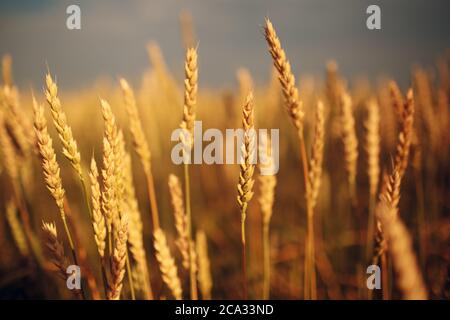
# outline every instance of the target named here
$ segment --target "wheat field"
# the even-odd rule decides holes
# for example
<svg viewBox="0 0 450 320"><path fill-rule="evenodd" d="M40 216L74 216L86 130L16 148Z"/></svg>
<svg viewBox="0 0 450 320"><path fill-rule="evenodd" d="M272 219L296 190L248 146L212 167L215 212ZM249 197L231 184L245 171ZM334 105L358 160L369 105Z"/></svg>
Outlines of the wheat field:
<svg viewBox="0 0 450 320"><path fill-rule="evenodd" d="M302 66L302 61L291 61L274 24L268 19L262 22L263 32L254 36L266 45L268 83L260 85L244 67L236 71L237 90L212 89L202 82L202 48L195 38L190 19L183 17L182 29L185 50L184 79L174 78L157 43L150 42L147 49L149 61L138 84L123 78L98 83L87 89L60 91L58 85L66 80L52 73L50 60L48 73L42 75L42 89L18 88L13 81L13 57L3 56L0 101L0 299L7 299L334 299L450 299L450 215L449 153L450 141L450 53L441 53L435 66L413 67L408 87L402 88L390 77L376 83L347 80L341 74L336 61L328 61L320 78L292 74L291 65ZM204 128L243 128L246 132L242 146L243 162L235 165L173 164L171 133L178 128L184 129L183 143L192 147L195 120L202 121ZM274 175L260 175L259 164L249 161L256 150L255 137L248 133L254 128L279 129L279 171ZM381 267L381 289L368 290L369 265ZM82 288L68 289L72 265L80 266Z"/></svg>

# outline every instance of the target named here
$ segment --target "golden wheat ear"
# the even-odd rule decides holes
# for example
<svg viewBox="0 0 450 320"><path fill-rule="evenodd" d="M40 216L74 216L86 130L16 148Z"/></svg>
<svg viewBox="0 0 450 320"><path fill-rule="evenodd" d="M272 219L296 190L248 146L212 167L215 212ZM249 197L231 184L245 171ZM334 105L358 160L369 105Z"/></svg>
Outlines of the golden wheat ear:
<svg viewBox="0 0 450 320"><path fill-rule="evenodd" d="M161 229L157 229L154 233L154 244L157 258L164 283L168 286L171 291L172 295L178 300L182 300L182 291L181 282L178 275L178 271L176 266L175 261L170 252L165 233Z"/></svg>
<svg viewBox="0 0 450 320"><path fill-rule="evenodd" d="M128 225L128 216L123 213L116 225L115 239L113 251L112 256L112 261L111 272L112 278L108 289L107 298L110 300L119 300L123 285L123 279L125 275L127 254Z"/></svg>
<svg viewBox="0 0 450 320"><path fill-rule="evenodd" d="M208 254L208 247L206 234L202 231L198 231L196 235L196 249L198 261L198 271L199 275L198 276L200 291L204 300L211 300L211 293L213 282L212 284L212 279L210 267L210 262Z"/></svg>
<svg viewBox="0 0 450 320"><path fill-rule="evenodd" d="M59 275L63 280L67 281L68 278L67 269L69 265L68 259L65 256L63 244L58 240L58 236L56 226L54 222L46 223L42 220L43 242L45 251L50 261L55 267ZM81 298L81 292L78 290L71 290L77 298Z"/></svg>
<svg viewBox="0 0 450 320"><path fill-rule="evenodd" d="M97 245L97 249L99 254L101 258L104 258L105 253L106 241L106 235L107 233L105 219L103 214L101 210L101 194L99 180L99 174L97 165L93 156L91 162L89 175L91 187L91 202L93 217L92 222L93 224L95 241Z"/></svg>
<svg viewBox="0 0 450 320"><path fill-rule="evenodd" d="M177 176L170 173L168 182L171 199L173 210L174 215L175 225L178 235L178 239L176 240L176 244L180 252L182 259L182 265L187 271L189 268L190 261L189 254L189 239L187 227L187 218L184 207L183 198L183 193L181 188L181 184Z"/></svg>
<svg viewBox="0 0 450 320"><path fill-rule="evenodd" d="M404 299L411 300L427 300L427 291L421 275L415 254L414 254L412 241L407 229L398 216L393 208L384 201L381 201L377 208L377 217L381 222L384 233L388 243L390 256L392 257L394 269L397 276L397 283L399 288L402 292Z"/></svg>
<svg viewBox="0 0 450 320"><path fill-rule="evenodd" d="M294 76L291 70L291 66L281 45L280 39L279 39L271 21L267 18L266 18L264 30L266 40L269 47L269 52L273 59L273 63L279 74L279 80L281 85L287 111L294 125L298 131L302 131L304 116L303 104L299 99L298 89L297 89Z"/></svg>
<svg viewBox="0 0 450 320"><path fill-rule="evenodd" d="M50 107L54 125L58 133L58 135L63 147L63 154L69 161L81 179L83 179L81 164L81 159L76 142L73 136L72 129L68 124L66 115L63 110L61 104L58 94L58 88L56 84L49 73L48 73L45 78L46 87L45 96Z"/></svg>

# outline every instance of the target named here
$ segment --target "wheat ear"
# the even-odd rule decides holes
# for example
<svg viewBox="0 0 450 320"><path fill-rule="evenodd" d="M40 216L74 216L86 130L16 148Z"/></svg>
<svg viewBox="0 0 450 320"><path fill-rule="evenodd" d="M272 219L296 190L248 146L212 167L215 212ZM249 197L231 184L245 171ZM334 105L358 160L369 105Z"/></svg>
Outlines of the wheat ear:
<svg viewBox="0 0 450 320"><path fill-rule="evenodd" d="M398 136L398 140L396 148L395 161L395 168L397 168L399 172L400 177L403 177L407 167L409 158L410 148L413 136L413 131L415 106L414 102L413 91L410 89L407 94L406 101L404 104L404 107L401 120L401 128L400 132Z"/></svg>
<svg viewBox="0 0 450 320"><path fill-rule="evenodd" d="M302 131L304 116L303 106L299 98L298 90L295 83L295 78L292 73L290 64L282 47L276 32L270 20L267 18L264 30L266 40L269 46L269 51L273 59L273 63L279 74L279 79L281 84L286 107L288 114L289 114L294 125L299 132Z"/></svg>
<svg viewBox="0 0 450 320"><path fill-rule="evenodd" d="M12 233L13 238L19 250L21 255L25 257L29 256L30 251L26 236L25 235L23 227L17 215L17 208L13 201L8 201L6 208L6 218Z"/></svg>
<svg viewBox="0 0 450 320"><path fill-rule="evenodd" d="M343 92L340 100L341 104L341 113L342 133L342 137L344 146L345 158L345 163L348 176L348 182L350 193L351 198L354 204L356 200L356 180L357 170L358 148L358 143L356 135L355 123L355 119L353 113L352 99L347 92Z"/></svg>
<svg viewBox="0 0 450 320"><path fill-rule="evenodd" d="M379 159L380 155L380 119L379 106L375 99L373 99L368 102L367 107L368 117L364 124L366 129L365 146L365 150L367 154L367 173L369 180L369 209L366 246L366 257L369 259L372 255L373 238L374 234L375 218L375 213L374 213L376 202L376 195L379 183L380 169Z"/></svg>
<svg viewBox="0 0 450 320"><path fill-rule="evenodd" d="M310 296L313 300L316 298L315 253L314 218L314 210L317 202L321 181L324 143L324 107L322 101L317 101L315 132L311 159L310 161L309 172L306 191L306 202L308 207L307 214L307 237L305 247L306 256L305 261L305 275L309 275L311 276L305 277L305 291L309 288L310 292L305 292L306 297Z"/></svg>
<svg viewBox="0 0 450 320"><path fill-rule="evenodd" d="M273 205L275 198L275 189L277 181L275 174L259 175L260 193L259 202L262 216L263 234L263 299L269 299L270 295L270 268L271 264L270 259L270 233L269 235L270 222L273 212ZM274 160L270 141L263 135L259 142L259 148L261 148L258 154L263 154L260 152L268 152L269 156L266 163L260 163L260 170L263 166L269 170L274 169ZM275 171L268 171L273 173Z"/></svg>
<svg viewBox="0 0 450 320"><path fill-rule="evenodd" d="M291 70L291 66L281 45L281 43L270 20L266 17L266 23L264 29L265 37L269 47L269 52L272 57L274 66L278 72L280 84L281 84L285 107L296 129L300 144L300 149L301 163L303 170L303 175L306 194L309 193L307 153L305 144L303 131L304 113L302 101L300 102L298 90L295 83L295 78ZM305 269L305 280L308 280L304 288L305 298L315 298L315 270L313 266L311 271ZM308 216L312 216L312 206L307 204ZM311 235L313 230L306 231ZM305 201L309 201L308 196Z"/></svg>
<svg viewBox="0 0 450 320"><path fill-rule="evenodd" d="M255 139L254 120L253 95L250 91L243 106L243 114L242 121L244 132L244 140L241 149L242 158L240 160L240 173L237 188L237 202L240 210L241 220L241 233L242 255L242 267L244 283L244 297L247 298L247 286L246 263L246 227L245 229L247 210L248 205L253 195L253 186L254 182L253 178L254 168L254 164L253 160L255 153Z"/></svg>
<svg viewBox="0 0 450 320"><path fill-rule="evenodd" d="M134 149L137 153L144 170L146 177L148 194L150 203L153 226L154 230L159 228L159 217L152 172L151 167L151 153L142 127L133 90L125 79L120 79L120 83L124 97L125 105L129 120L130 133L131 133Z"/></svg>
<svg viewBox="0 0 450 320"><path fill-rule="evenodd" d="M182 300L182 289L175 261L170 252L164 232L160 229L157 229L154 233L154 244L156 253L156 257L158 261L163 280L168 287L171 291L176 300Z"/></svg>
<svg viewBox="0 0 450 320"><path fill-rule="evenodd" d="M398 286L402 292L404 299L411 300L423 300L427 299L427 294L425 285L423 281L413 249L412 241L405 226L400 219L391 206L382 200L377 209L377 216L380 220L387 240L389 245L389 251L392 258L394 269L398 278L397 282Z"/></svg>
<svg viewBox="0 0 450 320"><path fill-rule="evenodd" d="M325 125L324 106L322 102L318 101L317 103L315 128L314 139L312 150L312 154L310 162L309 171L309 178L308 180L310 185L309 192L310 194L306 196L310 199L309 204L314 208L316 205L320 187L321 181L322 167L323 157Z"/></svg>
<svg viewBox="0 0 450 320"><path fill-rule="evenodd" d="M196 234L196 248L198 263L198 275L199 285L200 291L204 300L211 300L212 280L210 266L210 261L208 255L208 248L206 234L202 231L198 231Z"/></svg>
<svg viewBox="0 0 450 320"><path fill-rule="evenodd" d="M15 151L13 142L7 131L5 124L4 113L0 109L0 145L1 149L2 159L6 172L14 184L17 179L19 174L19 170L16 152Z"/></svg>
<svg viewBox="0 0 450 320"><path fill-rule="evenodd" d="M129 216L129 232L128 241L130 245L129 249L134 260L135 260L137 267L138 275L137 279L146 299L153 299L153 294L151 288L149 272L147 265L147 260L143 241L143 225L134 187L133 182L131 160L131 156L127 153L125 153L124 160L124 210L128 212Z"/></svg>
<svg viewBox="0 0 450 320"><path fill-rule="evenodd" d="M91 202L93 217L92 224L93 222L94 234L95 240L97 245L97 249L101 258L104 258L106 242L106 235L107 231L104 217L101 210L101 196L100 185L98 179L99 175L96 162L94 158L92 157L89 176L91 185Z"/></svg>
<svg viewBox="0 0 450 320"><path fill-rule="evenodd" d="M189 148L184 148L184 152L188 149L190 153L194 142L194 134L195 110L197 102L198 79L197 50L196 48L189 48L186 50L185 65L184 96L183 117L180 126L183 132L180 136L182 143L186 145ZM192 243L192 216L191 209L189 167L188 163L184 163L185 208L186 207L187 226L189 243ZM190 281L190 291L192 300L198 300L196 273L194 266L191 262L189 265ZM189 261L192 262L194 258L194 250L190 244L189 246ZM183 154L183 158L187 158L187 154Z"/></svg>
<svg viewBox="0 0 450 320"><path fill-rule="evenodd" d="M2 101L5 106L5 123L9 135L14 142L15 149L20 157L17 158L24 161L29 154L33 143L35 142L31 133L30 135L30 124L26 115L19 106L18 92L16 88L8 86L4 86L2 89Z"/></svg>
<svg viewBox="0 0 450 320"><path fill-rule="evenodd" d="M395 81L391 80L388 84L391 101L392 104L395 112L400 120L401 118L402 120L404 109L404 99L400 89Z"/></svg>
<svg viewBox="0 0 450 320"><path fill-rule="evenodd" d="M175 227L177 231L178 235L176 242L176 244L180 252L182 259L182 265L185 269L189 269L190 260L189 255L189 242L187 226L187 218L185 212L183 201L183 195L180 182L177 176L170 173L168 182L171 199L173 210L175 223Z"/></svg>
<svg viewBox="0 0 450 320"><path fill-rule="evenodd" d="M81 179L83 178L81 164L80 154L78 150L77 144L73 136L71 127L67 123L66 116L62 108L60 100L58 96L58 88L56 84L53 80L50 74L47 74L45 79L46 85L46 89L45 93L46 99L51 109L52 118L63 147L63 153L69 161Z"/></svg>
<svg viewBox="0 0 450 320"><path fill-rule="evenodd" d="M109 242L109 252L112 253L112 226L114 221L118 216L118 201L116 192L117 174L117 158L116 154L118 146L117 145L117 128L115 122L115 118L112 113L110 105L105 100L101 100L102 112L105 124L103 143L103 160L102 179L103 183L102 198L102 208L105 218Z"/></svg>
<svg viewBox="0 0 450 320"><path fill-rule="evenodd" d="M128 217L126 213L122 213L122 215L118 219L115 226L116 231L115 233L114 246L112 256L112 262L111 269L112 279L108 289L108 294L107 296L109 300L119 300L121 292L123 285L123 280L125 273L127 254L128 223Z"/></svg>
<svg viewBox="0 0 450 320"><path fill-rule="evenodd" d="M42 222L42 225L44 246L51 263L56 267L58 274L63 280L68 280L68 275L66 272L69 263L64 253L64 249L62 243L58 240L56 227L54 223L48 223ZM74 295L79 297L80 291L78 290L74 290Z"/></svg>

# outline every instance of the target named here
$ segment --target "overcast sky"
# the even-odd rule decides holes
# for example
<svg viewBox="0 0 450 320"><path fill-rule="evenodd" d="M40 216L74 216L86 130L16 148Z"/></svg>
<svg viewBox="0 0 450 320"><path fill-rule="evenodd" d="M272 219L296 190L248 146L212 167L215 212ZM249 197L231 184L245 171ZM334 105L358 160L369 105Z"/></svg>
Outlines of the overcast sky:
<svg viewBox="0 0 450 320"><path fill-rule="evenodd" d="M183 52L179 24L179 13L185 9L191 12L199 44L200 86L233 86L236 68L243 66L249 69L258 83L267 80L270 61L262 31L265 16L269 16L274 24L290 59L296 74L304 73L322 75L326 61L333 57L338 61L342 73L351 77L366 74L373 80L380 75L389 74L406 84L411 66L416 63L431 65L437 56L450 46L450 0L388 0L384 1L368 0L176 0L97 0L93 1L57 0L0 0L0 54L9 53L13 56L16 82L23 86L42 87L42 82L47 63L63 88L76 88L88 86L100 76L116 77L121 74L137 82L148 63L145 47L149 40L156 40L160 45L169 67L178 79L182 77ZM369 31L366 27L366 9L369 4L379 4L382 12L382 31ZM66 6L77 3L81 8L82 29L77 31L66 30Z"/></svg>

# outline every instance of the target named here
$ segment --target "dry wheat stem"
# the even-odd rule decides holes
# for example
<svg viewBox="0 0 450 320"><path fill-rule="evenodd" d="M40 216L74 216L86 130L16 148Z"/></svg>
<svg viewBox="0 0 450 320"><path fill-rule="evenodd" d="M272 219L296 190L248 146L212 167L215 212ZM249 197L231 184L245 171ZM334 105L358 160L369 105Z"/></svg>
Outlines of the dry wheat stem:
<svg viewBox="0 0 450 320"><path fill-rule="evenodd" d="M154 244L157 258L164 283L168 286L171 291L172 295L178 300L182 300L182 292L181 283L179 278L177 269L174 258L172 256L164 233L162 229L157 229L154 233Z"/></svg>

